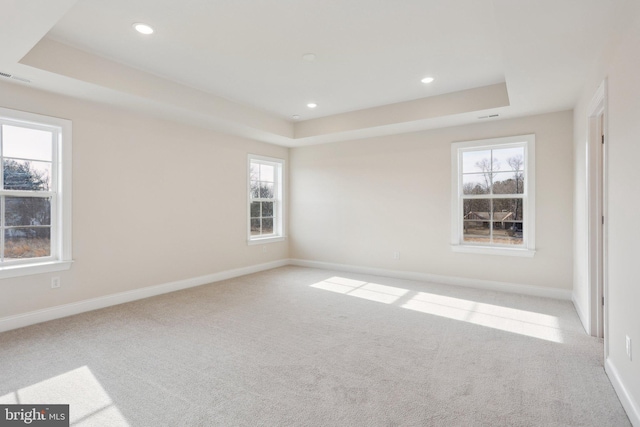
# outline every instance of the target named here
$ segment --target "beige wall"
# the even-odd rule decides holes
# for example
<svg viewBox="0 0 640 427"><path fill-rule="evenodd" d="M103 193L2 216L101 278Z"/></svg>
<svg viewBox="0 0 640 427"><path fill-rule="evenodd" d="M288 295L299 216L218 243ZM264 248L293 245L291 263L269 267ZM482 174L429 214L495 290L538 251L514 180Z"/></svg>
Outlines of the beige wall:
<svg viewBox="0 0 640 427"><path fill-rule="evenodd" d="M572 148L572 111L407 134L291 149L290 155L291 195L291 257L300 259L468 278L563 289L570 289L572 285L572 193L573 171ZM450 250L451 142L536 133L537 182L536 235L537 252L534 258L527 258L455 253ZM392 251L401 251L400 260L392 260Z"/></svg>
<svg viewBox="0 0 640 427"><path fill-rule="evenodd" d="M0 83L0 106L69 119L73 122L73 264L69 271L0 280L0 318L54 306L276 260L288 258L288 241L270 244L264 254L261 246L248 246L246 242L246 172L247 152L287 159L287 149L127 112L123 110L43 92L20 86ZM61 289L51 290L51 276L61 276Z"/></svg>
<svg viewBox="0 0 640 427"><path fill-rule="evenodd" d="M588 104L601 81L606 78L608 83L608 111L607 182L608 201L606 249L608 262L607 276L608 292L608 332L605 338L608 342L609 353L606 364L615 369L618 376L617 380L626 388L628 400L635 403L635 413L627 404L626 411L640 423L640 333L640 287L638 277L638 243L640 239L640 230L636 225L639 217L640 203L638 184L640 180L640 168L638 164L640 157L640 82L638 75L640 64L640 4L636 1L626 17L633 17L616 44L611 46L596 69L592 82L587 86L575 111L575 154L576 158L575 211L575 264L574 297L583 310L588 310L587 303L588 284L586 280L587 254L587 227L584 209L586 189L585 150L587 134L586 119ZM634 349L634 360L630 361L626 354L625 338L627 334L631 338Z"/></svg>

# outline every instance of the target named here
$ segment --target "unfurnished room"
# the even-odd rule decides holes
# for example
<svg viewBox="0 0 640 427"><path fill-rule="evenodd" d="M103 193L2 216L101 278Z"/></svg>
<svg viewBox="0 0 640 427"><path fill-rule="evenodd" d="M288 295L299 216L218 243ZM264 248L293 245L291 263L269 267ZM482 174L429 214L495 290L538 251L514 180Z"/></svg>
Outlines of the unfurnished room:
<svg viewBox="0 0 640 427"><path fill-rule="evenodd" d="M640 285L638 279L640 148L640 1L627 0L0 0L0 426L585 426L640 427Z"/></svg>

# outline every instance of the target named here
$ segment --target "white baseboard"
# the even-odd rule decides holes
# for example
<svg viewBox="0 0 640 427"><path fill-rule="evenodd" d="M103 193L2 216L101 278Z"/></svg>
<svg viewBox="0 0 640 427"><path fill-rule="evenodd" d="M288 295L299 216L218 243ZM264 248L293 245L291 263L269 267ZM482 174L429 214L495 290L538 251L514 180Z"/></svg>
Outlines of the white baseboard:
<svg viewBox="0 0 640 427"><path fill-rule="evenodd" d="M138 289L62 305L12 316L0 318L0 332L6 331L77 314L163 294L250 274L288 265L289 261L286 259L277 261L224 271L207 275Z"/></svg>
<svg viewBox="0 0 640 427"><path fill-rule="evenodd" d="M291 265L366 274L404 279L421 281L489 290L557 299L570 301L572 296L572 290L549 288L495 281L482 280L449 276L444 276L408 271L381 269L368 267L331 263L298 259L289 259L290 266Z"/></svg>
<svg viewBox="0 0 640 427"><path fill-rule="evenodd" d="M640 405L633 398L623 383L617 369L609 357L605 362L605 370L623 406L631 422L634 427L640 427Z"/></svg>
<svg viewBox="0 0 640 427"><path fill-rule="evenodd" d="M566 300L571 300L571 291L493 281L434 275L422 273L383 269L296 259L284 259L282 260L215 273L208 275L162 284L58 306L11 316L0 318L0 332L6 331L68 316L180 290L224 280L271 269L288 265L301 266L406 279L506 292Z"/></svg>
<svg viewBox="0 0 640 427"><path fill-rule="evenodd" d="M589 313L583 310L582 306L579 303L574 294L572 294L571 300L577 313L580 320L585 331L589 335L591 335Z"/></svg>

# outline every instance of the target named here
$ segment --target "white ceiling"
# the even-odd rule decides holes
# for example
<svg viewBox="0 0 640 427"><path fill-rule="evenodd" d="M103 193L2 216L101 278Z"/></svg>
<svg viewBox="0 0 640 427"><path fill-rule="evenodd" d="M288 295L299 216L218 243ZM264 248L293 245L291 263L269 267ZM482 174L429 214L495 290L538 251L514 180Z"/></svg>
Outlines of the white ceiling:
<svg viewBox="0 0 640 427"><path fill-rule="evenodd" d="M616 24L630 0L182 0L1 0L3 12L0 23L0 71L31 79L31 86L118 105L250 137L291 146L468 123L493 112L505 118L572 108L593 64L616 33ZM143 37L132 29L133 22L146 22L155 28L155 34ZM459 108L439 109L456 95ZM311 63L302 59L304 53L314 53L317 59ZM437 79L426 86L419 80L426 75ZM484 103L473 90L484 87ZM312 111L305 106L311 100L319 105Z"/></svg>

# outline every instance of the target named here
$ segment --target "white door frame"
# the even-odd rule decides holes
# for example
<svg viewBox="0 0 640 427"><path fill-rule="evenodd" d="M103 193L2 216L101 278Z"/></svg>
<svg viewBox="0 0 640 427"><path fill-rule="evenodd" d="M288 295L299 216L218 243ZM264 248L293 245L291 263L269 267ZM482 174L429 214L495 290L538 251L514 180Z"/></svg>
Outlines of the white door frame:
<svg viewBox="0 0 640 427"><path fill-rule="evenodd" d="M607 221L607 197L606 184L607 170L606 157L608 142L607 127L607 83L605 79L599 87L590 104L587 113L588 120L587 157L587 195L588 229L588 266L587 273L589 289L588 293L589 309L589 332L592 336L605 337L605 358L608 354L607 311L608 304L607 291L606 225Z"/></svg>

